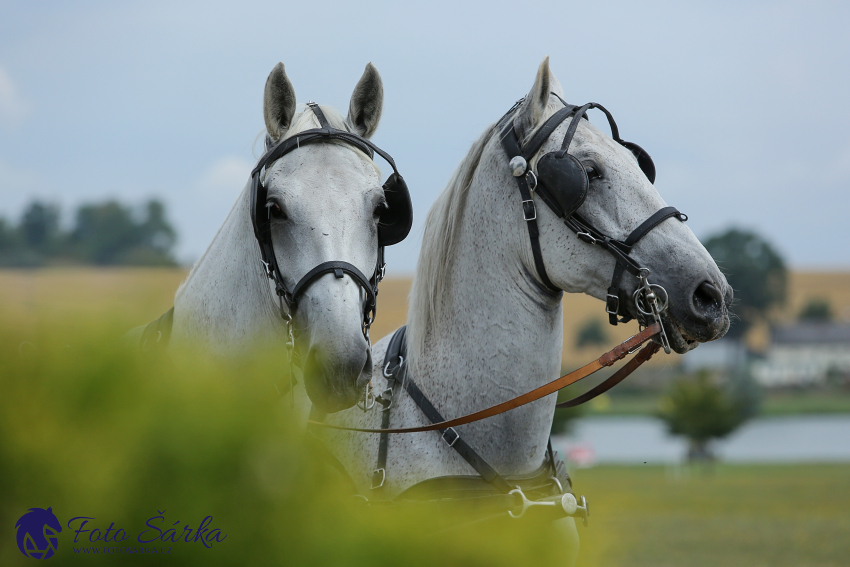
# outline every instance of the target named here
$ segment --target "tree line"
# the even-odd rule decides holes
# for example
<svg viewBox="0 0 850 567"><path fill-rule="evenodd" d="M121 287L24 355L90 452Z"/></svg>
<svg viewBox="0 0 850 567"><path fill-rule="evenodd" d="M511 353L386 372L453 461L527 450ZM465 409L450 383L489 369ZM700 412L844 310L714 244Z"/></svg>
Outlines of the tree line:
<svg viewBox="0 0 850 567"><path fill-rule="evenodd" d="M34 267L71 264L165 266L177 265L173 250L176 240L176 231L167 219L165 205L157 200L150 200L140 208L133 207L111 200L99 203L81 205L77 208L71 228L62 227L60 210L58 206L35 200L29 204L16 225L0 217L0 267Z"/></svg>

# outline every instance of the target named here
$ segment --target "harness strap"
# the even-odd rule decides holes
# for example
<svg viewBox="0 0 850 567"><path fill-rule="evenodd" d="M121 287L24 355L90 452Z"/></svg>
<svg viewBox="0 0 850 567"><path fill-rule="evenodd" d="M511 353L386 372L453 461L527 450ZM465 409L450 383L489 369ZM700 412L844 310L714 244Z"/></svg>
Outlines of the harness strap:
<svg viewBox="0 0 850 567"><path fill-rule="evenodd" d="M290 294L290 298L293 303L296 303L299 295L316 279L327 273L334 273L335 277L340 279L346 274L353 278L357 284L365 290L368 296L368 302L367 309L372 308L376 305L376 283L372 280L367 279L365 275L354 265L343 261L327 261L318 265L305 274L297 283ZM372 277L376 278L379 270L376 269L375 275ZM379 258L379 266L381 259Z"/></svg>
<svg viewBox="0 0 850 567"><path fill-rule="evenodd" d="M509 159L519 156L526 161L527 171L515 177L522 199L523 214L527 223L535 266L539 277L547 288L554 292L561 291L553 285L546 272L539 240L539 231L536 221L536 210L531 192L535 191L550 208L584 242L602 247L615 258L615 266L611 286L607 289L606 306L610 324L615 325L632 320L626 308L629 299L618 286L624 270L637 277L648 272L629 256L633 245L666 218L675 216L683 222L688 218L673 207L665 207L649 217L622 242L614 239L597 230L577 212L568 215L542 184L538 189L537 179L530 166L530 161L561 123L573 115L557 155L561 157L568 153L570 145L582 118L587 119L586 112L593 108L601 110L607 118L615 141L633 153L650 181L654 182L654 165L649 173L641 160L648 155L638 146L621 139L616 123L608 110L597 103L588 103L580 107L569 105L557 94L553 93L565 106L550 116L525 144L525 149L521 146L511 118L515 109L519 107L520 100L500 119L498 126L502 145ZM529 188L529 179L533 180L533 186Z"/></svg>
<svg viewBox="0 0 850 567"><path fill-rule="evenodd" d="M541 281L552 293L558 294L563 291L552 283L546 271L539 240L539 229L536 221L537 215L536 209L532 195L528 185L527 174L515 177L522 201L523 216L527 227L531 243L532 252L536 270ZM510 120L502 131L500 136L503 147L509 157L523 155L512 122Z"/></svg>
<svg viewBox="0 0 850 567"><path fill-rule="evenodd" d="M427 426L387 429L353 428L310 420L310 423L334 429L372 433L411 433L438 430L447 430L454 427L488 418L532 402L551 394L594 373L602 368L610 366L630 353L655 336L661 333L661 323L655 322L644 330L623 342L590 363L578 369L526 393L506 401L472 413L453 419L440 421Z"/></svg>
<svg viewBox="0 0 850 567"><path fill-rule="evenodd" d="M275 292L286 304L291 315L296 308L298 295L317 277L332 270L338 278L347 273L365 290L370 300L364 309L363 331L365 339L369 340L369 328L375 317L377 288L384 274L384 247L379 245L377 262L372 277L368 279L351 263L336 261L322 263L306 274L290 292L283 278L271 241L269 218L270 212L265 206L266 189L262 181L262 171L269 164L304 144L338 140L353 146L373 159L376 153L386 160L394 171L389 179L402 180L392 157L368 140L354 133L331 127L319 105L311 102L306 105L320 123L320 128L309 129L280 141L261 157L251 173L252 187L250 205L252 223L267 276L274 282Z"/></svg>
<svg viewBox="0 0 850 567"><path fill-rule="evenodd" d="M510 484L477 453L471 446L464 441L453 427L438 428L442 439L464 459L484 479L506 494L516 487ZM411 378L407 377L404 384L406 390L412 399L427 418L435 425L446 421L443 417L416 385Z"/></svg>
<svg viewBox="0 0 850 567"><path fill-rule="evenodd" d="M406 355L406 326L402 326L393 335L388 346L385 357L384 375L388 382L388 390L393 392L388 402L381 400L383 406L382 425L382 432L380 436L377 464L372 476L372 489L380 488L384 484L386 477L386 465L389 436L389 416L396 385L401 382L408 394L427 418L433 423L444 422L444 418L407 374L404 359ZM485 461L462 439L453 428L439 429L443 440L476 470L486 481L491 483L505 494L514 488Z"/></svg>
<svg viewBox="0 0 850 567"><path fill-rule="evenodd" d="M385 355L385 362L383 374L387 381L387 389L374 399L382 406L381 430L387 430L390 425L390 412L395 396L399 382L404 379L405 371L404 358L406 351L406 326L402 326L392 336ZM379 443L377 463L372 475L371 486L373 490L383 486L386 479L386 465L388 452L389 434L381 433Z"/></svg>
<svg viewBox="0 0 850 567"><path fill-rule="evenodd" d="M619 322L626 323L633 318L625 311L626 299L619 285L624 269L624 264L618 261L615 265L611 285L607 290L606 311L609 315L609 324L616 326ZM671 217L675 217L683 223L689 218L672 205L661 209L652 215L631 232L623 243L630 250L639 241L663 221ZM618 319L618 315L623 316Z"/></svg>

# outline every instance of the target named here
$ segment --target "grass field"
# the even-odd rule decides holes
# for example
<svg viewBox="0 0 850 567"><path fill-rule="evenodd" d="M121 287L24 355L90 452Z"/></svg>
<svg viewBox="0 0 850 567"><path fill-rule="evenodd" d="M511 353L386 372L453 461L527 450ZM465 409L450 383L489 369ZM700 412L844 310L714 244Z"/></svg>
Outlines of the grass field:
<svg viewBox="0 0 850 567"><path fill-rule="evenodd" d="M677 471L657 466L605 467L579 470L573 474L576 493L587 495L591 508L590 527L580 529L582 544L579 566L678 567L744 566L749 567L804 567L849 565L850 558L850 465L746 466L718 465L711 472L685 469Z"/></svg>
<svg viewBox="0 0 850 567"><path fill-rule="evenodd" d="M762 416L781 416L786 415L850 413L850 393L842 390L796 391L766 392L758 412ZM623 394L615 392L610 395L605 395L595 400L586 406L586 415L647 415L656 411L660 393L656 392L635 393L631 392Z"/></svg>

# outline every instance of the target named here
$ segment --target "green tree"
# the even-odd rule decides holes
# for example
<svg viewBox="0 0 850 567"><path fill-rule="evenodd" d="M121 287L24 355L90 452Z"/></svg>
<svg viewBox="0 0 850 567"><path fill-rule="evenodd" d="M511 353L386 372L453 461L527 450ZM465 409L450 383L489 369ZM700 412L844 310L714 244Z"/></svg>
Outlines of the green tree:
<svg viewBox="0 0 850 567"><path fill-rule="evenodd" d="M731 337L742 337L753 324L765 318L771 308L784 303L787 291L787 271L784 260L768 242L754 232L736 229L732 229L709 238L703 244L726 275L729 284L733 287L735 295L734 311L737 316L728 332Z"/></svg>
<svg viewBox="0 0 850 567"><path fill-rule="evenodd" d="M576 337L576 347L581 348L588 346L601 346L609 343L609 339L601 322L597 319L589 319L578 329Z"/></svg>
<svg viewBox="0 0 850 567"><path fill-rule="evenodd" d="M714 439L723 438L735 430L751 416L753 412L751 407L737 396L733 390L723 387L715 382L708 371L701 371L695 376L681 378L675 381L659 401L657 416L663 420L671 434L683 436L689 441L688 460L699 461L714 460L709 443Z"/></svg>
<svg viewBox="0 0 850 567"><path fill-rule="evenodd" d="M830 322L833 318L832 309L828 300L820 298L814 298L809 300L801 310L798 317L801 321L820 322Z"/></svg>
<svg viewBox="0 0 850 567"><path fill-rule="evenodd" d="M59 239L59 207L48 205L36 200L31 203L22 215L19 230L23 242L26 246L40 255L45 255L50 253Z"/></svg>
<svg viewBox="0 0 850 567"><path fill-rule="evenodd" d="M145 217L140 221L136 220L131 209L115 201L109 201L105 203L81 206L77 211L76 224L71 237L78 258L85 262L101 265L174 265L175 261L172 255L172 249L176 239L175 231L166 219L164 206L159 201L151 201L147 204Z"/></svg>
<svg viewBox="0 0 850 567"><path fill-rule="evenodd" d="M0 218L0 266L18 266L22 264L20 256L22 249L18 232L6 219Z"/></svg>

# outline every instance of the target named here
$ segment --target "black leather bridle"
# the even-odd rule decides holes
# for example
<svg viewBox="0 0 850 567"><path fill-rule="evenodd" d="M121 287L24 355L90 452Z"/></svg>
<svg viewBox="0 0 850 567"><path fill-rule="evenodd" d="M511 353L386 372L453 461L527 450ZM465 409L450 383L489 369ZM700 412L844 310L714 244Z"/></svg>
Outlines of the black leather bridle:
<svg viewBox="0 0 850 567"><path fill-rule="evenodd" d="M640 280L640 284L633 296L638 312L645 320L651 317L660 322L660 312L665 309L669 298L663 287L648 282L649 270L630 257L634 245L664 220L674 217L683 222L688 218L672 206L664 207L645 220L622 241L610 237L597 229L577 211L589 190L589 181L583 164L574 156L568 153L570 145L580 121L589 109L596 108L606 114L612 133L612 138L634 154L640 167L651 183L655 180L655 167L648 153L636 144L622 140L613 117L609 111L597 103L588 103L580 107L566 103L560 96L553 93L565 106L551 116L531 137L523 147L514 128L514 112L525 99L518 101L499 122L497 127L522 199L523 216L529 233L536 271L543 284L555 294L563 291L552 283L546 271L539 240L539 230L533 192L584 242L601 247L611 254L616 262L611 284L607 291L606 306L610 324L626 323L633 318L627 309L628 294L619 287L625 270ZM559 151L547 153L537 161L537 173L527 165L560 124L569 117L573 117ZM666 353L670 352L669 342L662 327L660 338Z"/></svg>
<svg viewBox="0 0 850 567"><path fill-rule="evenodd" d="M325 274L332 273L341 280L347 274L366 292L367 298L364 308L362 329L365 337L369 341L369 329L376 315L378 286L385 273L384 250L385 246L396 244L406 237L412 225L412 207L407 187L391 156L366 139L354 133L332 127L317 104L311 102L307 105L319 121L320 128L306 130L283 140L269 149L260 159L251 173L250 213L255 234L261 253L261 259L266 275L274 282L275 292L288 309L288 313L282 312L291 330L291 316L296 308L300 296L312 283ZM376 152L392 166L393 172L383 186L387 207L381 215L378 231L378 250L376 267L371 277L367 278L357 267L348 262L336 260L321 263L308 272L290 289L286 284L275 256L270 227L270 209L267 204L267 189L262 180L262 172L264 168L302 145L333 140L340 141L353 146L373 159Z"/></svg>

